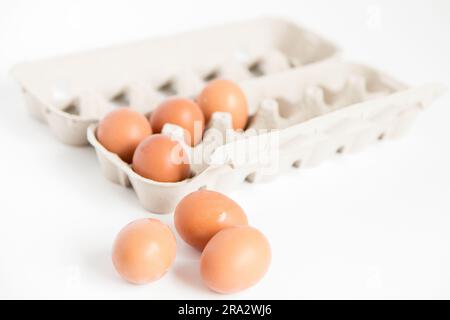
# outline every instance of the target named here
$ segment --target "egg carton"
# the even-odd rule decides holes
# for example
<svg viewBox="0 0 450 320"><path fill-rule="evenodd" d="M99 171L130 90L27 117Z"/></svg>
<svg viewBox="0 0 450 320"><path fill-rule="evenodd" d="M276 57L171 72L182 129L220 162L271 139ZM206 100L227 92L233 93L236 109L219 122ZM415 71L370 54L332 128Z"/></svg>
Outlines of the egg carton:
<svg viewBox="0 0 450 320"><path fill-rule="evenodd" d="M176 95L188 97L196 95L206 82L218 77L223 77L237 81L258 77L262 77L311 64L336 56L338 51L335 45L319 36L293 23L281 19L271 18L260 18L254 20L219 26L168 37L156 38L125 45L17 65L12 69L12 74L20 84L28 109L33 116L46 122L58 139L67 144L74 145L87 145L86 131L89 126L118 105L131 105L139 111L148 112L150 106L154 106L169 96Z"/></svg>
<svg viewBox="0 0 450 320"><path fill-rule="evenodd" d="M271 179L282 171L294 168L314 166L325 160L344 154L357 151L370 144L383 140L401 136L408 128L420 110L424 109L444 90L439 84L430 84L415 88L411 88L383 73L367 66L344 62L338 59L330 59L323 62L297 69L239 82L248 99L250 119L248 127L242 132L231 131L231 116L226 113L215 113L201 143L193 148L184 145L192 162L192 177L183 181L174 183L162 183L143 178L133 171L130 165L122 161L117 155L106 150L96 139L96 123L89 126L87 133L88 140L96 151L103 174L110 180L126 187L132 186L140 202L147 210L157 213L172 212L177 203L188 193L204 188L225 192L236 187L244 181L255 182ZM183 143L183 129L167 123L162 132Z"/></svg>
<svg viewBox="0 0 450 320"><path fill-rule="evenodd" d="M296 24L281 19L263 18L160 38L78 54L17 65L11 72L21 86L28 108L33 116L46 122L58 138L66 144L83 145L88 142L95 148L103 174L109 179L124 186L132 186L143 206L150 211L157 213L171 212L178 201L192 191L204 188L226 192L244 181L255 182L271 179L281 172L289 169L316 165L326 159L358 150L374 142L399 136L405 132L418 112L444 90L440 85L433 84L411 88L372 68L342 61L334 44ZM229 114L215 113L201 144L193 148L184 145L192 162L192 177L176 183L159 183L139 176L125 163L98 143L95 133L97 120L116 107L128 105L147 116L162 100L172 96L195 97L207 82L218 77L238 81L248 98L250 119L246 132L231 131L231 118ZM183 143L183 130L173 125L166 125L162 132Z"/></svg>

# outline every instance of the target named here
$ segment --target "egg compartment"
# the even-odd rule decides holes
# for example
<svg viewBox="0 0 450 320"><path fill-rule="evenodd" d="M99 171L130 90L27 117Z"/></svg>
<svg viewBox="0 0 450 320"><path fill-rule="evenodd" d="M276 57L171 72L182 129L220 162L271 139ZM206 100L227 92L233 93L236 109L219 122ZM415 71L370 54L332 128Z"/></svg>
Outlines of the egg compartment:
<svg viewBox="0 0 450 320"><path fill-rule="evenodd" d="M237 81L253 78L266 77L289 69L293 69L325 60L336 55L337 49L332 43L305 29L285 20L273 18L260 18L171 36L151 39L130 44L21 64L14 67L12 74L19 82L28 108L31 114L47 123L52 131L62 142L73 145L83 145L87 143L86 136L87 127L117 105L129 105L141 112L149 112L164 98L174 95L190 97L198 93L200 88L207 82L218 77L224 77Z"/></svg>
<svg viewBox="0 0 450 320"><path fill-rule="evenodd" d="M251 79L240 83L248 99L250 120L245 132L232 132L220 141L209 139L210 128L216 129L224 135L231 126L231 116L225 113L215 113L201 144L193 148L186 147L192 157L203 148L208 148L208 163L201 162L193 167L193 177L177 183L160 183L139 176L116 155L103 148L95 137L96 124L88 128L88 140L94 146L104 175L109 179L124 186L131 185L136 192L140 202L147 210L157 213L171 213L179 200L190 192L204 188L220 191L226 191L234 188L244 181L255 182L272 179L281 172L295 168L314 166L327 159L360 150L371 143L399 136L405 132L419 111L431 103L444 89L439 85L431 84L416 88L410 88L385 74L366 66L348 63L335 59L267 77ZM166 125L163 132L183 142L183 130L172 125Z"/></svg>

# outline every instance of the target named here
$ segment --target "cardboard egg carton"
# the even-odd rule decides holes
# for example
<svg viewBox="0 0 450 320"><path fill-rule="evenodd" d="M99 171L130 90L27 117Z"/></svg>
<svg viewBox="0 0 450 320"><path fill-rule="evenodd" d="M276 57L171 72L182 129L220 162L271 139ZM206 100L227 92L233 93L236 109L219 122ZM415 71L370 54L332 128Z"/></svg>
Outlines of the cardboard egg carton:
<svg viewBox="0 0 450 320"><path fill-rule="evenodd" d="M201 143L193 148L185 146L192 162L192 177L183 181L174 183L162 183L143 178L133 171L130 165L124 162L115 154L108 151L97 141L95 133L96 125L91 125L88 130L88 140L96 150L102 171L107 178L124 186L132 186L143 206L150 211L157 213L170 213L182 197L193 191L204 188L221 191L233 189L244 181L255 182L270 179L285 170L307 166L314 166L327 159L359 150L368 145L378 141L401 136L408 128L417 114L443 91L440 85L431 84L416 88L410 88L385 74L366 66L343 62L336 58L303 68L280 73L267 77L254 78L239 83L248 98L250 119L245 132L231 131L231 116L226 113L215 113ZM183 129L167 123L162 132L183 143ZM217 133L218 139L211 139L213 132Z"/></svg>
<svg viewBox="0 0 450 320"><path fill-rule="evenodd" d="M103 174L113 182L133 187L142 205L150 211L157 213L171 212L180 199L190 192L203 188L224 191L235 187L244 181L255 182L270 179L285 170L316 165L324 160L359 150L372 143L401 135L407 130L415 116L444 90L440 85L431 84L413 89L383 73L366 66L345 62L338 57L337 47L321 37L295 24L280 19L264 18L166 37L147 40L136 43L18 65L11 71L21 86L28 108L33 116L44 121L63 143L82 146L88 142L95 148ZM228 78L238 82L247 96L250 116L248 125L244 133L231 130L231 115L224 113L215 113L200 144L193 148L184 145L191 161L192 176L184 181L173 183L162 183L143 178L136 173L116 155L103 148L96 139L96 124L101 117L118 106L128 106L147 115L163 100L172 96L195 97L207 82L216 78ZM168 123L162 132L183 143L183 130Z"/></svg>
<svg viewBox="0 0 450 320"><path fill-rule="evenodd" d="M209 28L177 35L146 40L129 44L17 65L12 69L12 74L20 84L28 109L33 116L46 122L58 139L67 144L76 145L87 145L86 132L89 125L96 122L106 113L119 105L130 105L141 112L148 112L167 96L178 95L188 97L196 95L206 82L215 78L222 77L238 81L256 77L261 77L321 61L336 55L337 49L333 44L319 36L297 25L280 19L263 18L250 21Z"/></svg>

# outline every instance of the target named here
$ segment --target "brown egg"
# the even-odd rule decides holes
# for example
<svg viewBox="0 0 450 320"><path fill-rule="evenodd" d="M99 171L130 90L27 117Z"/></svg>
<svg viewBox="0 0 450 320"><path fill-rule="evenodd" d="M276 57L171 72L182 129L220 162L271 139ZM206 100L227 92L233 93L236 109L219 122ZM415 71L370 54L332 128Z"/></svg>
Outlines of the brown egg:
<svg viewBox="0 0 450 320"><path fill-rule="evenodd" d="M176 253L176 240L171 230L157 219L140 219L132 222L127 225L121 230L117 236L113 247L112 260L117 272L126 280L135 284L142 284L157 280L163 276L168 270L174 261Z"/></svg>
<svg viewBox="0 0 450 320"><path fill-rule="evenodd" d="M265 274L269 267L271 259L271 251L269 243L264 235L256 229L248 226L235 226L224 229L216 234L207 244L201 256L201 275L204 282L210 289L220 293L231 293L240 291L250 287L257 283Z"/></svg>
<svg viewBox="0 0 450 320"><path fill-rule="evenodd" d="M223 79L219 79L209 82L197 98L198 103L205 116L207 123L214 112L228 112L232 115L233 127L236 130L245 128L248 118L248 107L245 95L238 85L231 81Z"/></svg>
<svg viewBox="0 0 450 320"><path fill-rule="evenodd" d="M221 193L205 190L200 190L189 194L180 201L177 206L174 213L174 222L178 233L185 242L201 251L215 234L224 228L236 225L247 225L247 218L241 207L231 199Z"/></svg>
<svg viewBox="0 0 450 320"><path fill-rule="evenodd" d="M108 150L116 154L124 161L128 163L132 161L133 154L138 144L146 137L152 134L150 124L145 116L135 111L128 108L119 108L107 114L99 123L96 134L98 141Z"/></svg>
<svg viewBox="0 0 450 320"><path fill-rule="evenodd" d="M190 167L188 155L180 143L167 136L160 134L155 134L148 137L141 142L136 149L133 157L132 166L133 170L141 176L155 181L164 182L176 182L184 180L190 176Z"/></svg>
<svg viewBox="0 0 450 320"><path fill-rule="evenodd" d="M192 100L181 98L173 98L167 100L162 103L151 113L150 120L151 126L155 133L160 133L166 123L169 123L177 125L186 130L187 143L193 146L200 142L203 134L205 120L202 112L198 105Z"/></svg>

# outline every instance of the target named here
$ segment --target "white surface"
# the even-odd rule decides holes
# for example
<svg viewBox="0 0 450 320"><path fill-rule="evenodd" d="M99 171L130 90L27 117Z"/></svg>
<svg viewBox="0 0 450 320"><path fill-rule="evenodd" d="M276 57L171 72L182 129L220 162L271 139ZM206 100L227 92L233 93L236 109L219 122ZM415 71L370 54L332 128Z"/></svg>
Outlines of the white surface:
<svg viewBox="0 0 450 320"><path fill-rule="evenodd" d="M115 235L123 225L136 218L152 216L141 208L133 192L108 182L100 173L93 149L68 147L58 142L43 124L36 122L27 115L17 87L6 73L15 62L179 31L268 13L288 16L337 42L344 50L345 56L380 67L399 79L414 84L430 81L440 81L450 86L450 49L448 41L450 26L450 3L446 1L395 2L391 1L273 1L181 2L160 1L157 5L148 1L95 2L91 1L31 1L1 1L0 6L0 99L1 103L0 132L2 178L0 209L0 298L7 298L289 298L450 298L450 204L449 95L442 98L420 116L411 133L404 139L373 146L359 154L328 162L315 169L294 171L268 184L246 185L230 194L246 211L252 224L264 232L272 243L273 261L269 272L259 285L241 293L229 296L218 295L203 287L198 272L198 255L180 240L177 259L171 271L160 281L144 286L128 285L117 276L110 261L110 249ZM156 216L173 227L171 215Z"/></svg>

